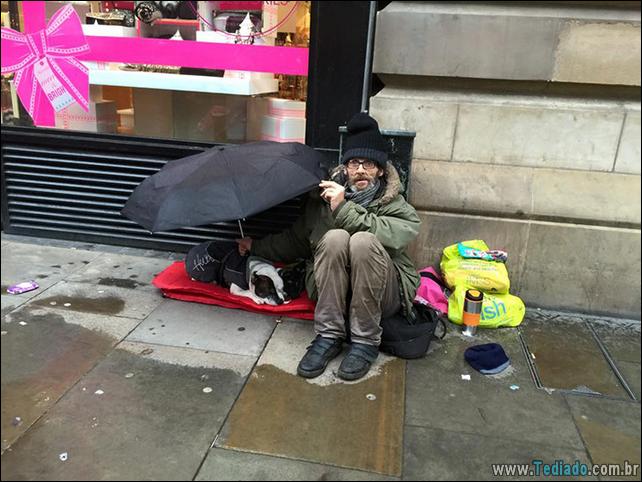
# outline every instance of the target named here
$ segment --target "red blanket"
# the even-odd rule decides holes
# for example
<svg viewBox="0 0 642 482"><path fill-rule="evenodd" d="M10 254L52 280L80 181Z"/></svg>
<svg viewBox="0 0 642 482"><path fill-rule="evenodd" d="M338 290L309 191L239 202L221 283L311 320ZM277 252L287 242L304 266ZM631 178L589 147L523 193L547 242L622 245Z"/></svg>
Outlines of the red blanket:
<svg viewBox="0 0 642 482"><path fill-rule="evenodd" d="M216 305L228 308L235 308L262 314L270 314L310 320L314 319L315 303L310 300L305 292L298 298L286 304L277 306L271 305L257 305L250 298L232 295L228 289L209 283L205 283L191 280L186 273L183 262L175 262L154 278L153 284L161 290L164 296L175 299Z"/></svg>

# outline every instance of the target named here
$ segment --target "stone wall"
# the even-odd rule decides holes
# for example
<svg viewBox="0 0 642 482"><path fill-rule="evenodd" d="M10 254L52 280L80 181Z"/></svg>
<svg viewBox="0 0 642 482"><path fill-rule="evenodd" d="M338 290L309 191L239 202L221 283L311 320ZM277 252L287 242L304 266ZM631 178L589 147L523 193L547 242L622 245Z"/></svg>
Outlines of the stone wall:
<svg viewBox="0 0 642 482"><path fill-rule="evenodd" d="M411 248L416 264L422 266L438 262L442 247L466 239L483 239L493 248L508 249L512 291L523 298L528 305L640 318L640 205L640 2L621 2L612 9L602 2L573 4L479 3L392 2L378 14L374 68L386 87L371 99L371 112L382 128L416 131L410 198L424 220L420 237Z"/></svg>
<svg viewBox="0 0 642 482"><path fill-rule="evenodd" d="M597 84L640 85L640 8L626 9L591 8L590 4L577 7L562 5L538 6L532 2L503 2L499 4L480 2L392 2L378 16L374 66L375 72L408 75L525 80L545 80Z"/></svg>

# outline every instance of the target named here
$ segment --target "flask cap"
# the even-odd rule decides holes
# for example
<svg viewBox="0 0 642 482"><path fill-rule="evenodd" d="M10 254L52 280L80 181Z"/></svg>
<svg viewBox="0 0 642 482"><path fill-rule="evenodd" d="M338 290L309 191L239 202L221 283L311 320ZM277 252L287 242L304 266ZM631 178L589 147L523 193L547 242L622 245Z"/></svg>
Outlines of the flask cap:
<svg viewBox="0 0 642 482"><path fill-rule="evenodd" d="M466 299L468 299L472 301L480 301L483 299L483 295L480 291L472 289L466 291Z"/></svg>

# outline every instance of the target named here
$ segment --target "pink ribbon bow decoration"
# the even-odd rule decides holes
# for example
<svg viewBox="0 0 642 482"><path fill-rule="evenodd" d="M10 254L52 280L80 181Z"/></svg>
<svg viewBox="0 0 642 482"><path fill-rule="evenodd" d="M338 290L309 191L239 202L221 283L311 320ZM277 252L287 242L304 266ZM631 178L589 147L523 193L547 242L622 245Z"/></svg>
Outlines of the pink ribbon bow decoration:
<svg viewBox="0 0 642 482"><path fill-rule="evenodd" d="M90 51L85 39L79 17L71 5L66 5L55 13L45 29L27 34L21 33L9 28L1 28L1 74L15 72L14 83L19 97L36 125L47 124L43 114L46 101L51 104L56 112L63 109L76 101L88 112L89 83L88 70L75 56Z"/></svg>

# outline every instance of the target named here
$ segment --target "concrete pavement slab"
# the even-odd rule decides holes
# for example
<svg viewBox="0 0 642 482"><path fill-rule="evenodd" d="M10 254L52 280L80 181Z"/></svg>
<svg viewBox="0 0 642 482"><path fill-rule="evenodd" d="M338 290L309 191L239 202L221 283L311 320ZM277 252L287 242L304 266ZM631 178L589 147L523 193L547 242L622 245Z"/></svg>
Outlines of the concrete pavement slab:
<svg viewBox="0 0 642 482"><path fill-rule="evenodd" d="M570 416L568 408L561 396L537 389L531 377L526 359L520 346L517 329L480 330L475 338L461 336L459 327L450 324L448 333L444 340L432 342L429 354L423 359L408 361L406 401L406 423L411 425L500 437L510 440L556 445L561 447L582 448L582 442ZM500 374L492 376L483 375L471 367L464 359L464 351L470 346L492 342L500 343L511 360L511 366ZM470 375L470 380L463 380L461 375Z"/></svg>
<svg viewBox="0 0 642 482"><path fill-rule="evenodd" d="M622 401L596 397L568 396L566 398L577 426L582 435L587 449L594 464L622 464L626 461L631 464L640 464L641 444L640 440L641 418L640 404L635 402ZM640 480L640 471L638 467L638 472L634 480Z"/></svg>
<svg viewBox="0 0 642 482"><path fill-rule="evenodd" d="M106 253L101 256L66 278L67 281L74 282L90 283L98 285L114 286L124 288L158 291L156 287L151 284L155 276L172 263L167 259Z"/></svg>
<svg viewBox="0 0 642 482"><path fill-rule="evenodd" d="M275 327L275 318L234 309L228 309L210 305L165 299L128 338L127 340L164 345L196 348L206 350L258 357Z"/></svg>
<svg viewBox="0 0 642 482"><path fill-rule="evenodd" d="M25 281L34 280L39 284L39 289L19 295L13 295L19 300L25 301L38 295L71 273L99 257L101 253L79 250L72 250L54 247L33 245L15 242L7 242L1 246L2 263L1 268L1 291L5 297L7 287L13 284Z"/></svg>
<svg viewBox="0 0 642 482"><path fill-rule="evenodd" d="M520 477L515 475L501 477L493 474L492 464L531 464L533 460L539 460L547 464L552 464L559 459L571 464L578 460L582 463L591 463L584 450L523 442L487 435L462 433L419 427L407 427L405 434L404 448L404 469L403 480L516 480L551 479L542 475L536 478L529 475ZM592 480L588 477L569 477L568 480ZM554 480L566 480L566 477L555 477ZM468 414L462 413L462 418Z"/></svg>
<svg viewBox="0 0 642 482"><path fill-rule="evenodd" d="M108 317L94 314L68 312L25 305L7 315L1 324L3 335L1 340L2 354L2 413L1 418L3 451L12 444L44 413L53 407L57 400L100 360L109 353L113 346L135 327L138 321L125 318Z"/></svg>
<svg viewBox="0 0 642 482"><path fill-rule="evenodd" d="M2 455L2 479L75 480L191 480L196 473L209 447L239 392L254 362L252 358L246 357L140 344L123 343L93 370L9 450ZM67 461L59 459L61 453L67 453Z"/></svg>
<svg viewBox="0 0 642 482"><path fill-rule="evenodd" d="M314 336L312 323L289 320L278 325L232 411L216 444L221 447L272 455L395 476L401 474L401 463L404 380L405 364L402 360L381 355L366 377L355 382L343 382L333 375L341 358L328 365L325 375L309 381L296 375L297 364Z"/></svg>
<svg viewBox="0 0 642 482"><path fill-rule="evenodd" d="M353 480L364 481L368 480L377 481L390 481L399 480L399 478L324 465L282 458L214 448L209 453L195 480L200 481L211 481L248 480L256 481L273 480L324 480L343 481Z"/></svg>
<svg viewBox="0 0 642 482"><path fill-rule="evenodd" d="M110 286L96 285L85 283L72 283L63 281L31 300L30 304L34 306L51 308L65 312L70 311L85 313L141 319L146 317L162 302L163 298L160 292L151 292L146 290L122 288Z"/></svg>
<svg viewBox="0 0 642 482"><path fill-rule="evenodd" d="M541 380L542 385L548 388L585 391L612 396L624 399L628 397L610 367L588 327L585 320L574 316L558 315L553 318L536 317L527 313L525 320L520 329L530 350L535 355L534 364Z"/></svg>

